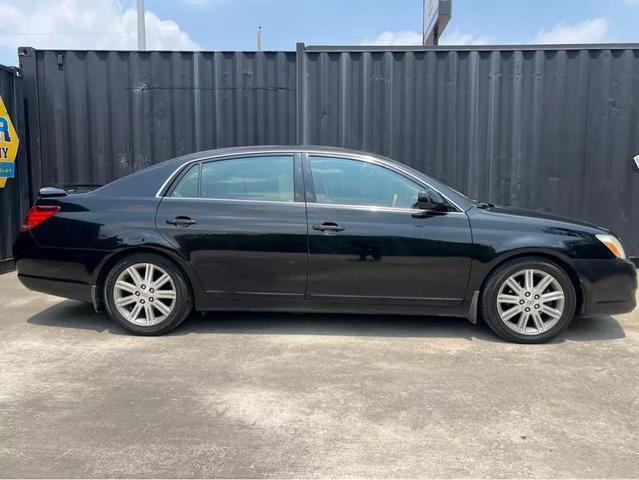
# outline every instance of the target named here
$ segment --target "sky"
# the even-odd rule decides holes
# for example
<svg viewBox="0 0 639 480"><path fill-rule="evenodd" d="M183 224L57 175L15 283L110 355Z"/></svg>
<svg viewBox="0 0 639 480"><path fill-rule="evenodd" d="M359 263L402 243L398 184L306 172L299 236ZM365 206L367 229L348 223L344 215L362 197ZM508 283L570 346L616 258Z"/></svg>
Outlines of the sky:
<svg viewBox="0 0 639 480"><path fill-rule="evenodd" d="M294 50L298 41L308 45L419 44L421 40L423 0L145 0L145 15L148 50L256 50L256 26L263 26L263 50ZM453 0L453 15L440 44L457 45L482 44L597 43L626 43L639 42L639 0ZM0 64L18 65L17 46L29 46L44 49L136 49L136 13L135 0L0 0Z"/></svg>

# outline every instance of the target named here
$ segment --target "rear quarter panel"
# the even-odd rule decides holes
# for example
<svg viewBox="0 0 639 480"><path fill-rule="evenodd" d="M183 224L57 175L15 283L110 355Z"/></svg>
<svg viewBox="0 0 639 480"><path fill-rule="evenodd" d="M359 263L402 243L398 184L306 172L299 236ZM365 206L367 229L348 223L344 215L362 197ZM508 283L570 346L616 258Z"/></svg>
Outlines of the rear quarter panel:
<svg viewBox="0 0 639 480"><path fill-rule="evenodd" d="M20 234L13 249L19 274L95 284L100 269L112 256L127 250L141 247L169 251L171 247L155 228L155 216L159 202L155 194L179 165L180 161L170 161L137 172L89 193L73 194L62 197L38 199L37 205L59 205L61 209L59 213L30 231Z"/></svg>
<svg viewBox="0 0 639 480"><path fill-rule="evenodd" d="M60 212L31 231L21 234L32 237L36 247L30 252L18 249L26 240L16 242L16 256L19 273L23 274L91 283L95 276L97 267L110 255L122 249L144 245L161 245L166 243L156 230L154 224L154 219L158 201L154 199L136 198L112 198L94 194L81 194L55 199L38 200L37 204L56 205L61 207Z"/></svg>

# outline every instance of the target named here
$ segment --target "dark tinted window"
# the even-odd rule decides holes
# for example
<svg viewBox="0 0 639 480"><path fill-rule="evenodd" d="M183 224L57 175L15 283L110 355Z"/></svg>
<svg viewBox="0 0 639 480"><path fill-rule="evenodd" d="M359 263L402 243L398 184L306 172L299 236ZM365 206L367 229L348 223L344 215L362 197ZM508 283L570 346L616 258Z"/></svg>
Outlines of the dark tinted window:
<svg viewBox="0 0 639 480"><path fill-rule="evenodd" d="M199 175L199 165L193 165L188 171L180 180L171 194L172 197L189 198L194 198L198 197Z"/></svg>
<svg viewBox="0 0 639 480"><path fill-rule="evenodd" d="M317 202L352 205L363 205L402 208L411 208L416 204L418 192L425 189L403 176L383 167L369 163L360 161L340 158L322 157L311 157L310 162Z"/></svg>
<svg viewBox="0 0 639 480"><path fill-rule="evenodd" d="M278 201L294 202L294 163L293 156L261 156L259 157L249 157L209 162L202 165L201 196L205 198Z"/></svg>

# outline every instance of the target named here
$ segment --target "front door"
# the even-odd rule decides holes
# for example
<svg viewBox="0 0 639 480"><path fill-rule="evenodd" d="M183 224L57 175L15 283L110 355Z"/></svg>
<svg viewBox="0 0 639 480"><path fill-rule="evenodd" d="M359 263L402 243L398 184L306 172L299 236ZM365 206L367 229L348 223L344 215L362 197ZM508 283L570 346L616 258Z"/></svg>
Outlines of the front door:
<svg viewBox="0 0 639 480"><path fill-rule="evenodd" d="M211 295L272 298L293 296L303 298L305 291L307 264L307 225L302 186L300 160L292 154L271 155L225 158L197 163L188 168L161 202L156 217L157 228L178 247L191 264L206 292Z"/></svg>
<svg viewBox="0 0 639 480"><path fill-rule="evenodd" d="M309 229L309 261L308 296L317 300L340 302L420 303L446 306L460 303L464 300L470 269L471 232L467 215L459 210L420 215L415 208L418 192L427 191L437 201L445 202L444 198L435 191L383 165L361 160L310 155L304 163L307 184L311 186L307 206Z"/></svg>

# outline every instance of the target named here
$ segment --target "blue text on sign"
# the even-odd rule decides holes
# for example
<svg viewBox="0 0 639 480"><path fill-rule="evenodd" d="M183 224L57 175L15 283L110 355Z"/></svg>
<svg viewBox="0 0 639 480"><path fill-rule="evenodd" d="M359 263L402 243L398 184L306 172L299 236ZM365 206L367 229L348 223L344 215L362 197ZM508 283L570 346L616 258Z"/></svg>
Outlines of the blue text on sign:
<svg viewBox="0 0 639 480"><path fill-rule="evenodd" d="M11 162L0 162L0 178L14 178L15 172L15 163Z"/></svg>
<svg viewBox="0 0 639 480"><path fill-rule="evenodd" d="M0 117L0 134L3 138L3 140L1 141L8 142L6 143L11 142L11 138L9 130L9 123L7 119L3 117Z"/></svg>

